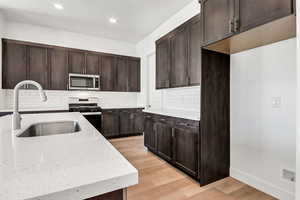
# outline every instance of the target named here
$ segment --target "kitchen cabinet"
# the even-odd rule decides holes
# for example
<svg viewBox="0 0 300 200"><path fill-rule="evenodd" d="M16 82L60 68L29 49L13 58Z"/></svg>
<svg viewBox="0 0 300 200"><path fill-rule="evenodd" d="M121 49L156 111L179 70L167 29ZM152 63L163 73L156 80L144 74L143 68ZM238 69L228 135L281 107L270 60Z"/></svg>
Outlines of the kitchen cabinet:
<svg viewBox="0 0 300 200"><path fill-rule="evenodd" d="M171 44L171 76L170 78L171 82L171 87L183 87L188 85L189 78L187 69L188 67L188 30L186 26L184 26L179 29L175 31L175 33L171 36L170 40Z"/></svg>
<svg viewBox="0 0 300 200"><path fill-rule="evenodd" d="M158 89L169 88L170 86L170 62L171 62L170 57L171 56L170 51L170 42L169 38L164 38L166 39L162 39L156 42L156 89Z"/></svg>
<svg viewBox="0 0 300 200"><path fill-rule="evenodd" d="M40 83L44 90L45 89L49 89L49 78L48 80L49 74L49 70L47 54L47 48L40 47L34 46L29 46L28 49L28 71L27 78L30 80L36 81L36 82ZM28 87L31 89L35 89L35 87L30 85Z"/></svg>
<svg viewBox="0 0 300 200"><path fill-rule="evenodd" d="M238 20L240 25L238 30L242 32L250 29L277 19L293 14L294 10L294 5L295 7L293 0L263 0L265 1L255 0L250 1L248 0L236 0L236 7L239 11L239 15L237 19Z"/></svg>
<svg viewBox="0 0 300 200"><path fill-rule="evenodd" d="M114 91L116 78L116 77L115 58L112 56L102 56L101 61L101 65L100 80L101 84L100 85L101 91Z"/></svg>
<svg viewBox="0 0 300 200"><path fill-rule="evenodd" d="M50 89L55 90L67 90L68 80L68 53L65 49L57 48L52 48L54 49L49 49L49 53L50 71Z"/></svg>
<svg viewBox="0 0 300 200"><path fill-rule="evenodd" d="M202 17L203 44L201 45L206 46L249 30L284 17L293 15L295 8L295 0L266 0L262 1L258 0L200 0ZM270 42L270 37L274 37L274 43L277 40L284 39L285 35L291 36L290 35L286 33L280 36L274 33L270 35L270 31L271 27L264 29L261 29L257 32L250 33L244 37L232 41L234 42L243 40L243 45L250 43L257 43L264 44ZM217 45L216 43L216 49L220 47L228 46L228 48L241 48L239 47L235 47L236 44L229 41L224 41L224 43ZM284 28L285 24L291 24L293 20L292 18L291 21L287 21L283 23L274 24L273 29ZM291 31L292 36L294 30L290 29L287 31ZM256 36L259 34L260 38ZM269 34L269 36L265 35L263 34ZM260 41L262 37L263 41Z"/></svg>
<svg viewBox="0 0 300 200"><path fill-rule="evenodd" d="M140 58L116 55L68 48L35 43L12 40L6 39L2 39L3 49L3 65L2 81L3 89L13 89L16 84L23 80L32 79L42 84L45 89L58 90L68 90L69 73L100 75L100 91L125 92L140 92L141 83L140 82Z"/></svg>
<svg viewBox="0 0 300 200"><path fill-rule="evenodd" d="M86 53L86 67L85 72L86 74L95 75L99 74L99 66L101 62L100 61L100 56L96 54L90 53Z"/></svg>
<svg viewBox="0 0 300 200"><path fill-rule="evenodd" d="M201 20L199 15L198 14L191 22L189 28L189 50L188 57L189 61L188 68L188 73L189 81L188 85L191 86L200 85L201 79L201 53L202 55L201 47L202 37L201 24Z"/></svg>
<svg viewBox="0 0 300 200"><path fill-rule="evenodd" d="M107 138L125 137L126 136L141 135L143 132L144 119L141 108L134 108L130 109L104 109L102 112L102 126L101 133Z"/></svg>
<svg viewBox="0 0 300 200"><path fill-rule="evenodd" d="M128 91L128 67L127 62L125 58L116 58L116 72L117 70L116 86L115 91L126 92Z"/></svg>
<svg viewBox="0 0 300 200"><path fill-rule="evenodd" d="M221 40L234 34L234 30L233 21L235 15L234 14L234 6L235 0L201 0L201 10L202 8L201 14L202 12L203 28L202 26L204 44L208 44L217 41Z"/></svg>
<svg viewBox="0 0 300 200"><path fill-rule="evenodd" d="M172 145L173 133L172 126L168 125L165 121L166 120L162 118L160 121L155 124L156 126L157 144L157 154L163 158L168 161L172 161Z"/></svg>
<svg viewBox="0 0 300 200"><path fill-rule="evenodd" d="M115 137L119 135L119 111L117 110L103 110L102 113L102 117L101 122L102 124L101 129L101 133L107 138Z"/></svg>
<svg viewBox="0 0 300 200"><path fill-rule="evenodd" d="M127 62L128 68L128 91L131 92L140 92L140 84L141 86L140 79L141 76L140 71L140 60L138 59L128 59L128 64Z"/></svg>
<svg viewBox="0 0 300 200"><path fill-rule="evenodd" d="M10 42L3 42L3 66L2 70L3 70L2 80L3 88L6 89L13 89L16 85L18 83L21 81L26 80L27 72L27 48L25 45L12 43Z"/></svg>
<svg viewBox="0 0 300 200"><path fill-rule="evenodd" d="M144 143L145 147L146 147L153 152L157 152L157 133L155 127L155 123L153 117L150 115L145 115L144 130Z"/></svg>
<svg viewBox="0 0 300 200"><path fill-rule="evenodd" d="M198 140L199 135L198 130L194 130L184 126L180 128L174 128L173 153L173 161L177 166L185 171L194 177L197 177L198 167Z"/></svg>
<svg viewBox="0 0 300 200"><path fill-rule="evenodd" d="M200 85L201 75L201 45L202 39L201 24L201 20L200 15L196 15L196 16L192 18L172 31L161 38L156 42L156 89L171 88Z"/></svg>
<svg viewBox="0 0 300 200"><path fill-rule="evenodd" d="M69 68L69 73L85 74L85 52L83 51L79 51L71 50L69 51L68 60L68 66L69 64L68 70Z"/></svg>
<svg viewBox="0 0 300 200"><path fill-rule="evenodd" d="M144 122L145 126L144 133L144 143L147 148L151 151L157 155L188 174L198 180L198 163L200 159L199 156L199 121L190 120L159 115L154 114L146 113Z"/></svg>

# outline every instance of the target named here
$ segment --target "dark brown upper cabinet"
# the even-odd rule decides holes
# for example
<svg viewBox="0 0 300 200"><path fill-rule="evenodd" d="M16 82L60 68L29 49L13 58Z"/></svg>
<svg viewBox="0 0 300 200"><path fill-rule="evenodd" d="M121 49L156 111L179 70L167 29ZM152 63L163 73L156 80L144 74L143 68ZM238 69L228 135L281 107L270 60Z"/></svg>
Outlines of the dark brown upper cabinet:
<svg viewBox="0 0 300 200"><path fill-rule="evenodd" d="M296 29L295 4L294 0L243 0L200 0L202 17L203 23L202 27L203 35L203 42L202 46L207 49L223 53L230 54L235 53L265 45L291 38L296 36Z"/></svg>
<svg viewBox="0 0 300 200"><path fill-rule="evenodd" d="M236 8L239 9L239 16L238 20L240 24L239 29L242 32L263 24L292 14L294 10L293 0L253 0L252 1L246 0L236 0Z"/></svg>
<svg viewBox="0 0 300 200"><path fill-rule="evenodd" d="M85 52L81 51L77 51L73 50L74 51L69 51L68 61L68 65L69 73L85 74Z"/></svg>
<svg viewBox="0 0 300 200"><path fill-rule="evenodd" d="M201 24L200 15L193 20L191 22L189 28L189 51L188 55L189 60L188 69L189 82L188 85L192 86L196 85L200 85L201 79L201 47L202 37Z"/></svg>
<svg viewBox="0 0 300 200"><path fill-rule="evenodd" d="M188 72L188 30L187 26L182 26L184 27L181 27L176 31L174 33L170 38L171 44L171 87L180 87L187 86L189 81Z"/></svg>
<svg viewBox="0 0 300 200"><path fill-rule="evenodd" d="M101 64L100 60L100 56L96 54L90 53L86 53L86 66L85 73L88 74L94 75L99 74L99 65Z"/></svg>
<svg viewBox="0 0 300 200"><path fill-rule="evenodd" d="M28 72L27 76L29 80L32 80L37 82L41 84L41 86L45 89L49 89L49 70L47 54L48 49L46 48L41 47L29 46L28 49ZM30 89L33 86L29 86Z"/></svg>
<svg viewBox="0 0 300 200"><path fill-rule="evenodd" d="M199 85L201 77L201 43L202 39L201 24L201 20L200 15L196 15L196 16L186 22L160 39L156 43L156 89L170 88Z"/></svg>
<svg viewBox="0 0 300 200"><path fill-rule="evenodd" d="M101 91L114 91L116 79L116 69L115 64L116 60L115 57L111 56L102 56L101 60L100 75L100 80L101 84L100 85Z"/></svg>
<svg viewBox="0 0 300 200"><path fill-rule="evenodd" d="M141 86L140 79L141 75L140 72L140 60L138 59L128 59L128 79L129 77L128 84L128 91L131 92L140 92L140 84Z"/></svg>
<svg viewBox="0 0 300 200"><path fill-rule="evenodd" d="M158 89L169 88L170 86L170 64L171 60L170 47L170 42L169 38L165 38L156 42L156 88Z"/></svg>
<svg viewBox="0 0 300 200"><path fill-rule="evenodd" d="M12 43L8 42L3 42L3 71L2 75L3 79L2 78L3 88L6 89L13 89L16 85L18 83L21 81L26 80L27 68L27 48L25 45Z"/></svg>
<svg viewBox="0 0 300 200"><path fill-rule="evenodd" d="M55 90L67 90L68 78L68 51L62 48L52 48L54 49L49 49L48 53L49 57L50 67L50 89Z"/></svg>
<svg viewBox="0 0 300 200"><path fill-rule="evenodd" d="M127 92L128 90L128 67L126 59L124 58L118 57L120 58L116 58L116 67L117 75L116 82L116 86L115 90L118 91L123 92Z"/></svg>
<svg viewBox="0 0 300 200"><path fill-rule="evenodd" d="M90 51L80 50L42 44L27 42L5 39L2 40L3 48L3 52L2 56L3 60L2 67L3 65L2 81L3 89L13 89L18 82L29 79L34 80L42 84L45 89L58 90L67 90L69 73L100 75L100 91L140 92L140 58L134 57L116 55ZM23 88L27 89L28 85Z"/></svg>
<svg viewBox="0 0 300 200"><path fill-rule="evenodd" d="M202 15L203 25L202 32L203 30L203 35L204 45L207 44L215 42L221 40L234 34L233 26L234 10L234 6L235 0L201 0Z"/></svg>

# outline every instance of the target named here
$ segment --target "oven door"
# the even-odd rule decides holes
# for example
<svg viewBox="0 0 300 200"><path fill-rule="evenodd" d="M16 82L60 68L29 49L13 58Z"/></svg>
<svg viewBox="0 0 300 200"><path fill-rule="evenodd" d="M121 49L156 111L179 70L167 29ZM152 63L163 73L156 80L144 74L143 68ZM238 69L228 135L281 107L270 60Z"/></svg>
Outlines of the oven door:
<svg viewBox="0 0 300 200"><path fill-rule="evenodd" d="M101 134L101 112L97 113L96 112L94 113L90 112L92 113L80 113L97 129Z"/></svg>
<svg viewBox="0 0 300 200"><path fill-rule="evenodd" d="M93 75L89 75L73 74L69 74L69 89L72 90L98 90L99 88L99 82L98 84L99 77Z"/></svg>

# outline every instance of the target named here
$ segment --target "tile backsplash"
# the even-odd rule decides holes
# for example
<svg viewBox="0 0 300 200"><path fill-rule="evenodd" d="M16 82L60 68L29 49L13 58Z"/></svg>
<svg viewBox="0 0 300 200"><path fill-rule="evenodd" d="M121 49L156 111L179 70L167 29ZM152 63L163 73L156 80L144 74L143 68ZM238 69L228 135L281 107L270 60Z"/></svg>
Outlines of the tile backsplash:
<svg viewBox="0 0 300 200"><path fill-rule="evenodd" d="M100 102L99 103L100 106L104 107L133 106L137 106L137 93L132 93L110 92L103 92L81 91L45 91L48 99L46 102L41 102L39 94L37 90L20 90L20 109L68 109L68 97L78 97L82 98L93 97L98 97ZM0 109L13 109L13 90L0 90Z"/></svg>
<svg viewBox="0 0 300 200"><path fill-rule="evenodd" d="M196 86L194 87L188 87L180 88L168 89L162 90L162 107L165 109L173 109L191 111L200 112L200 86Z"/></svg>

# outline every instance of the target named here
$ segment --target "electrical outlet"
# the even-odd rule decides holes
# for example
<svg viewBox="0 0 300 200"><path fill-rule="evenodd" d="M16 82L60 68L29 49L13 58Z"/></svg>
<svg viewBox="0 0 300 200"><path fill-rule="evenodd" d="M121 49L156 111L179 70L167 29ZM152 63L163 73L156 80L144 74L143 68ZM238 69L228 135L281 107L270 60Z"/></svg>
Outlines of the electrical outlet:
<svg viewBox="0 0 300 200"><path fill-rule="evenodd" d="M281 106L281 97L272 97L272 108L280 108Z"/></svg>
<svg viewBox="0 0 300 200"><path fill-rule="evenodd" d="M283 169L282 172L282 177L283 179L288 181L291 182L295 182L295 172L291 171L292 170Z"/></svg>

